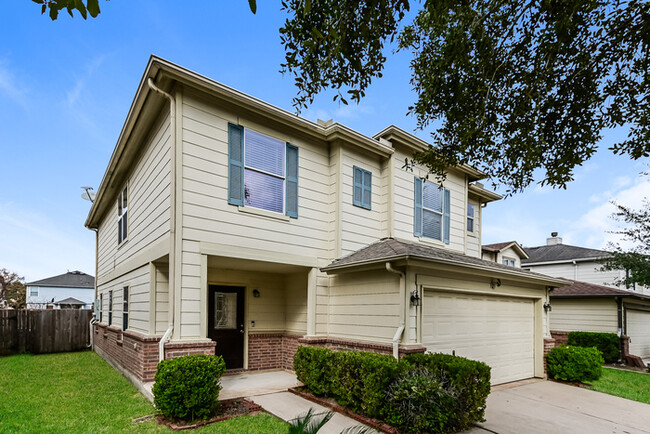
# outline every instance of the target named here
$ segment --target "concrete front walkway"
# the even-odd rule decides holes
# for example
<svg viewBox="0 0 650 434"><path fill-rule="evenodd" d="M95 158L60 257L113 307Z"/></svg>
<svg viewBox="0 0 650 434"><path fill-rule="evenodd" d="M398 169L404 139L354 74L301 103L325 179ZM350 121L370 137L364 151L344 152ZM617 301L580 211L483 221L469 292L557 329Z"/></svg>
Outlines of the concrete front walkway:
<svg viewBox="0 0 650 434"><path fill-rule="evenodd" d="M494 387L487 401L486 421L468 432L474 434L485 434L489 432L502 434L511 433L570 433L574 434L583 433L589 434L610 433L650 433L650 405L560 383L539 380Z"/></svg>

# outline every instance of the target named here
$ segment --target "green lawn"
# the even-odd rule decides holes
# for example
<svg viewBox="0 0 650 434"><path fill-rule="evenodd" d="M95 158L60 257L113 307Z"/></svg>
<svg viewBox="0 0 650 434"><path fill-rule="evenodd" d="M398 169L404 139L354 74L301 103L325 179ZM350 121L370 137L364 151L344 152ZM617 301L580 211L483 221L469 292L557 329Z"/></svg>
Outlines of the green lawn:
<svg viewBox="0 0 650 434"><path fill-rule="evenodd" d="M591 389L601 392L645 403L650 404L650 374L647 374L608 368L604 368L602 377L598 380L590 383Z"/></svg>
<svg viewBox="0 0 650 434"><path fill-rule="evenodd" d="M132 385L94 352L80 352L45 355L19 355L0 358L0 432L113 432L118 431L147 432L166 432L171 430L151 420L137 424L132 423L133 419L155 413L155 409ZM267 414L239 417L205 427L197 431L220 433L271 433L286 432L288 425L281 420Z"/></svg>

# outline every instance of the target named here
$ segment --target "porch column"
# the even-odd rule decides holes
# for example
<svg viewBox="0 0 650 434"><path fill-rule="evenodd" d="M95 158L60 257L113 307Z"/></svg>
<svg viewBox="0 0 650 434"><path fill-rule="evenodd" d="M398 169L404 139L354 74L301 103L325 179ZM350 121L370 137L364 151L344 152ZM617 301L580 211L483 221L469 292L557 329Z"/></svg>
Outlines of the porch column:
<svg viewBox="0 0 650 434"><path fill-rule="evenodd" d="M314 267L315 268L311 268L308 274L307 291L307 336L314 336L316 333L316 328L317 284L317 280L318 268Z"/></svg>

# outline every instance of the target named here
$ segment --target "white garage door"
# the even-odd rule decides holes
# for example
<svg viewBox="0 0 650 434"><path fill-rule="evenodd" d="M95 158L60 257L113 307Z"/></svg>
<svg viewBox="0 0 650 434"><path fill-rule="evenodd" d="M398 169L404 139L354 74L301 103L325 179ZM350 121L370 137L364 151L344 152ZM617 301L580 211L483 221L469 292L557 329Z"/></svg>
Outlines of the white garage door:
<svg viewBox="0 0 650 434"><path fill-rule="evenodd" d="M533 300L484 295L475 295L429 290L425 290L423 304L423 343L430 352L454 353L457 355L484 362L491 367L492 385L533 377L534 373L534 313Z"/></svg>
<svg viewBox="0 0 650 434"><path fill-rule="evenodd" d="M632 354L643 358L646 363L650 362L650 312L627 309L626 311L627 329L627 334L630 338L629 351Z"/></svg>

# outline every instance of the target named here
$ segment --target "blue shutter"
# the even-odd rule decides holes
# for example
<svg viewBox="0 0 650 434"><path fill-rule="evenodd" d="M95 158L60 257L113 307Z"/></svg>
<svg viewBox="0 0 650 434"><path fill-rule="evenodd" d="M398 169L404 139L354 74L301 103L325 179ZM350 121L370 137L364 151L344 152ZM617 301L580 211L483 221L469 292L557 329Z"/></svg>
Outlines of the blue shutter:
<svg viewBox="0 0 650 434"><path fill-rule="evenodd" d="M443 239L445 244L450 244L450 192L448 189L444 189L443 217Z"/></svg>
<svg viewBox="0 0 650 434"><path fill-rule="evenodd" d="M288 143L286 145L286 215L293 218L298 218L298 148Z"/></svg>
<svg viewBox="0 0 650 434"><path fill-rule="evenodd" d="M229 178L228 203L233 205L244 206L244 155L243 150L244 146L244 136L243 127L228 123L229 143Z"/></svg>
<svg viewBox="0 0 650 434"><path fill-rule="evenodd" d="M422 180L415 176L414 181L414 236L418 237L422 237Z"/></svg>
<svg viewBox="0 0 650 434"><path fill-rule="evenodd" d="M359 167L353 166L353 205L361 207L363 206L362 202L363 194L363 171Z"/></svg>
<svg viewBox="0 0 650 434"><path fill-rule="evenodd" d="M363 189L362 202L362 206L367 209L371 209L372 187L372 176L371 172L363 170L362 172L363 178Z"/></svg>

